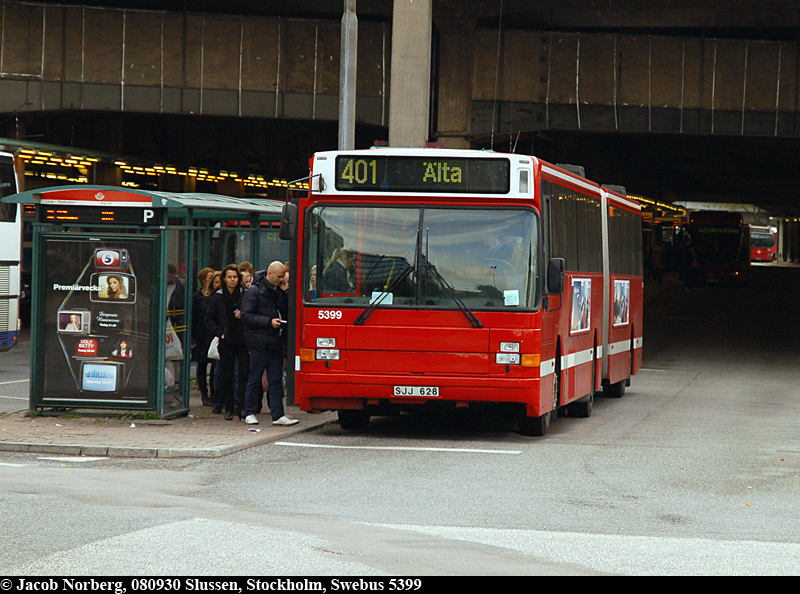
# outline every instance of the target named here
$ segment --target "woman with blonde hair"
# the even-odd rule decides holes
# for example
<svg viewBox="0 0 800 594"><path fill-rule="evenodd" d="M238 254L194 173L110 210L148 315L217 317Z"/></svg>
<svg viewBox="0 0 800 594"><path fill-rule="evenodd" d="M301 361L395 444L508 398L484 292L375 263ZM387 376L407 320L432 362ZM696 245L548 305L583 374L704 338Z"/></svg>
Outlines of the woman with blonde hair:
<svg viewBox="0 0 800 594"><path fill-rule="evenodd" d="M344 247L335 250L323 270L321 281L321 290L333 292L354 292L354 284L351 279L351 271L355 269L355 263L356 255L354 251Z"/></svg>

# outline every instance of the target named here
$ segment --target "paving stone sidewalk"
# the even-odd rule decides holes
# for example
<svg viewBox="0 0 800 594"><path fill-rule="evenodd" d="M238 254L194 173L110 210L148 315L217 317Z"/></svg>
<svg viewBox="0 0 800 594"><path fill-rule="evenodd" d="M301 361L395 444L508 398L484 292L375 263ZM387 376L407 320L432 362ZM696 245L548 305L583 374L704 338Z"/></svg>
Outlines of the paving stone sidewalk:
<svg viewBox="0 0 800 594"><path fill-rule="evenodd" d="M286 413L289 417L299 420L299 424L288 427L273 426L268 411L259 415L260 424L256 426L246 425L236 417L233 421L226 421L223 414L213 415L210 407L199 406L199 402L192 406L188 416L170 420L121 420L118 412L112 413L75 410L61 416L28 416L27 411L0 415L0 451L10 451L92 456L109 456L151 458L196 457L208 458L221 456L316 429L336 419L336 414L331 412L316 414L301 412L297 406L286 406Z"/></svg>

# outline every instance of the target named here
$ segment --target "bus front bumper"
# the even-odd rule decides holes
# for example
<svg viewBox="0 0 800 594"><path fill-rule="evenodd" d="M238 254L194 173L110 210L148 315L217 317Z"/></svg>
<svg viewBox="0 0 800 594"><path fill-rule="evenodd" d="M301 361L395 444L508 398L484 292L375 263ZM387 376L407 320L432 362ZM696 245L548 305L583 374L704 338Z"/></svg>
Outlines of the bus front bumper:
<svg viewBox="0 0 800 594"><path fill-rule="evenodd" d="M518 403L539 407L540 381L539 377L527 379L478 376L457 377L428 375L402 376L358 375L335 376L323 374L297 373L295 385L297 402L301 410L314 411L352 409L362 409L373 406L389 405L420 405L434 402L451 403L457 406L467 406L471 403Z"/></svg>

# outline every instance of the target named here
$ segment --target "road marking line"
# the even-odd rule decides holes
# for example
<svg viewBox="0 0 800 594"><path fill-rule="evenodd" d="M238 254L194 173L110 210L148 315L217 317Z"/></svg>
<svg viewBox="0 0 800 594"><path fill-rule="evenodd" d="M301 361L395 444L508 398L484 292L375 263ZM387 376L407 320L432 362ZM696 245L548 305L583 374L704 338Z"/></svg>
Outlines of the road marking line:
<svg viewBox="0 0 800 594"><path fill-rule="evenodd" d="M8 399L21 400L26 401L30 399L27 397L22 397L6 396L0 395L0 398L4 399Z"/></svg>
<svg viewBox="0 0 800 594"><path fill-rule="evenodd" d="M110 459L107 457L82 457L68 456L66 457L38 457L39 460L75 462L90 462L104 460Z"/></svg>
<svg viewBox="0 0 800 594"><path fill-rule="evenodd" d="M444 452L473 453L501 454L512 455L519 455L523 451L507 450L489 450L471 449L449 448L412 447L370 446L345 446L314 444L310 444L283 442L275 442L275 445L280 445L296 447L335 449L374 450L409 451Z"/></svg>
<svg viewBox="0 0 800 594"><path fill-rule="evenodd" d="M29 382L31 380L27 379L23 379L25 380L18 380L10 381L0 382L0 385L14 384L17 383Z"/></svg>

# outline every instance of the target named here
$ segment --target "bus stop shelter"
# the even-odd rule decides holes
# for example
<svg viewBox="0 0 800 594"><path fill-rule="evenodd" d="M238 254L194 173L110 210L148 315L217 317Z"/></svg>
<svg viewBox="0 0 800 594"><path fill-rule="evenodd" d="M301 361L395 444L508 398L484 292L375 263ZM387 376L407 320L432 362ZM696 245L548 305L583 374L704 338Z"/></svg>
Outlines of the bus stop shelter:
<svg viewBox="0 0 800 594"><path fill-rule="evenodd" d="M188 414L191 385L192 299L197 271L211 264L214 269L246 259L258 269L266 259L288 259L288 248L278 238L282 202L204 194L180 194L113 187L70 185L34 190L7 197L2 200L27 205L35 210L32 234L31 376L29 410L110 409L157 413L163 419Z"/></svg>

